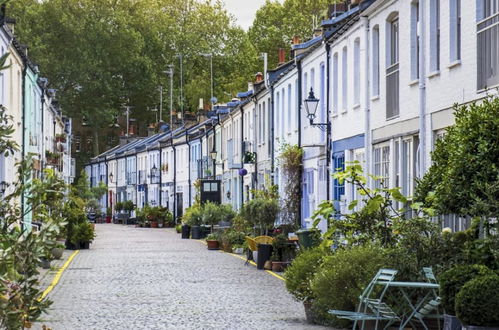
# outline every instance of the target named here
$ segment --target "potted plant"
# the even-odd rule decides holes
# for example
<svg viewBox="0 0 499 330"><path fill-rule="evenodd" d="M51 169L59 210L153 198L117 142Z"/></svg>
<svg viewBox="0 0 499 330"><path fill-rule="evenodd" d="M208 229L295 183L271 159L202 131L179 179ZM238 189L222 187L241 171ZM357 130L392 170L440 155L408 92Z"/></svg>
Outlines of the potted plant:
<svg viewBox="0 0 499 330"><path fill-rule="evenodd" d="M183 220L184 226L186 225L189 227L183 227L183 231L182 238L184 238L184 230L188 234L189 230L193 239L201 239L201 227L203 215L203 209L201 204L197 203L192 206L188 208L183 216Z"/></svg>
<svg viewBox="0 0 499 330"><path fill-rule="evenodd" d="M90 244L93 240L95 237L94 227L90 223L86 222L82 222L84 223L80 223L78 230L78 236L80 245L80 249L89 249Z"/></svg>
<svg viewBox="0 0 499 330"><path fill-rule="evenodd" d="M309 323L315 323L315 316L312 309L312 304L315 297L311 287L311 282L319 268L323 259L327 254L322 248L318 247L305 250L300 254L296 258L293 262L287 269L285 273L285 282L287 290L293 295L295 299L303 302L306 316Z"/></svg>
<svg viewBox="0 0 499 330"><path fill-rule="evenodd" d="M208 235L206 241L208 250L219 250L219 235L216 233L212 233Z"/></svg>
<svg viewBox="0 0 499 330"><path fill-rule="evenodd" d="M65 248L65 245L61 244L56 244L56 246L55 247L51 249L51 253L54 259L61 259Z"/></svg>
<svg viewBox="0 0 499 330"><path fill-rule="evenodd" d="M467 330L495 330L499 329L499 275L495 275L480 276L468 281L461 289L456 296L455 303L455 309L458 318Z"/></svg>
<svg viewBox="0 0 499 330"><path fill-rule="evenodd" d="M442 306L444 310L444 329L460 330L462 326L456 315L455 304L456 295L466 283L476 277L481 276L494 274L492 270L482 265L458 265L446 271L439 276L440 291L442 302Z"/></svg>
<svg viewBox="0 0 499 330"><path fill-rule="evenodd" d="M182 224L177 224L175 227L175 229L178 234L182 233Z"/></svg>
<svg viewBox="0 0 499 330"><path fill-rule="evenodd" d="M276 249L274 249L272 254L270 260L272 263L272 271L277 272L282 272L284 269L283 262L280 260L278 250Z"/></svg>
<svg viewBox="0 0 499 330"><path fill-rule="evenodd" d="M56 134L55 138L56 142L58 142L65 143L66 141L66 135L63 133L59 133L61 134Z"/></svg>

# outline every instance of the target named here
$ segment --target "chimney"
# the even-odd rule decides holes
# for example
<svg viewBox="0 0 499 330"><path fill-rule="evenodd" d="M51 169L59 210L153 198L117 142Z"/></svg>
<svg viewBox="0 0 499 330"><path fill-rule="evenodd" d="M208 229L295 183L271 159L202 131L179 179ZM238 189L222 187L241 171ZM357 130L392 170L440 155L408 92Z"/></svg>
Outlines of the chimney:
<svg viewBox="0 0 499 330"><path fill-rule="evenodd" d="M248 82L248 91L250 91L254 90L253 82Z"/></svg>
<svg viewBox="0 0 499 330"><path fill-rule="evenodd" d="M150 124L147 128L147 136L149 137L155 134L155 129L154 124Z"/></svg>
<svg viewBox="0 0 499 330"><path fill-rule="evenodd" d="M278 59L278 65L281 65L285 63L286 62L286 58L285 49L281 48L279 48Z"/></svg>
<svg viewBox="0 0 499 330"><path fill-rule="evenodd" d="M198 109L200 110L204 110L204 102L203 98L200 98L199 100Z"/></svg>
<svg viewBox="0 0 499 330"><path fill-rule="evenodd" d="M120 145L121 146L123 146L128 143L128 139L125 135L121 135L119 139Z"/></svg>
<svg viewBox="0 0 499 330"><path fill-rule="evenodd" d="M314 38L317 37L322 36L323 34L323 30L319 28L317 29L315 29L314 32Z"/></svg>
<svg viewBox="0 0 499 330"><path fill-rule="evenodd" d="M130 125L129 128L129 135L136 135L137 131L136 126L134 125Z"/></svg>
<svg viewBox="0 0 499 330"><path fill-rule="evenodd" d="M292 45L297 45L301 43L301 40L299 36L295 35L294 37L293 35L292 41Z"/></svg>
<svg viewBox="0 0 499 330"><path fill-rule="evenodd" d="M263 74L260 72L258 72L255 77L255 83L259 83L263 81Z"/></svg>

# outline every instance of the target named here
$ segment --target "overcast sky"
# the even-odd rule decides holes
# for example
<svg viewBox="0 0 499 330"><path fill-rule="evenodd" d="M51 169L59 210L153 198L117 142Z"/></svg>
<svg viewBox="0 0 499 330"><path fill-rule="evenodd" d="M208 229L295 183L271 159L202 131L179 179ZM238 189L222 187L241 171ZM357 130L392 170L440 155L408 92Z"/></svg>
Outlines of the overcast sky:
<svg viewBox="0 0 499 330"><path fill-rule="evenodd" d="M265 2L265 0L223 0L229 13L233 14L237 20L237 24L247 31L251 25L254 19L257 9L261 7ZM279 0L281 3L285 0Z"/></svg>

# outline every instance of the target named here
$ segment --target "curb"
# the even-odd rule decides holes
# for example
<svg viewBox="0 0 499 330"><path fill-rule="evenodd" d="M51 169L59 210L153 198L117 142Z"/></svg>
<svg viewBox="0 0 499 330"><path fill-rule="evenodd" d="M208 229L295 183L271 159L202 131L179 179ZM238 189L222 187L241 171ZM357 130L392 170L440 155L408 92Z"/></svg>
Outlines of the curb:
<svg viewBox="0 0 499 330"><path fill-rule="evenodd" d="M51 283L43 292L40 298L39 297L39 301L43 300L53 289L58 283L63 273L69 265L73 259L80 251L76 250L69 256L68 260L64 263L62 267L60 267Z"/></svg>

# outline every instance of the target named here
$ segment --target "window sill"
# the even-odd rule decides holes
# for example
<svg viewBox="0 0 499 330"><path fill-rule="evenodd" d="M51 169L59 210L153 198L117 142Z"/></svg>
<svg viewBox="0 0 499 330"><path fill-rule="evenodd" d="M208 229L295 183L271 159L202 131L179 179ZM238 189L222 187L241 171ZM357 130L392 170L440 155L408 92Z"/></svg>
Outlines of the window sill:
<svg viewBox="0 0 499 330"><path fill-rule="evenodd" d="M456 60L452 62L447 66L448 69L452 69L456 67L461 65L461 60Z"/></svg>
<svg viewBox="0 0 499 330"><path fill-rule="evenodd" d="M353 106L353 110L357 110L360 109L360 105L361 107L360 103L358 103Z"/></svg>
<svg viewBox="0 0 499 330"><path fill-rule="evenodd" d="M347 109L343 109L341 112L342 115L347 113Z"/></svg>
<svg viewBox="0 0 499 330"><path fill-rule="evenodd" d="M337 118L338 117L338 113L334 113L330 116L333 118Z"/></svg>
<svg viewBox="0 0 499 330"><path fill-rule="evenodd" d="M385 119L387 120L385 121L389 121L394 120L399 118L399 115L395 115L397 116L393 116Z"/></svg>
<svg viewBox="0 0 499 330"><path fill-rule="evenodd" d="M380 99L380 95L379 94L374 96L373 96L369 99L372 101L376 101Z"/></svg>
<svg viewBox="0 0 499 330"><path fill-rule="evenodd" d="M428 74L427 77L429 79L436 77L440 75L440 70L435 70L437 71L434 71Z"/></svg>
<svg viewBox="0 0 499 330"><path fill-rule="evenodd" d="M412 80L411 83L410 81L408 85L411 86L413 86L419 84L419 79L414 79L416 80Z"/></svg>

